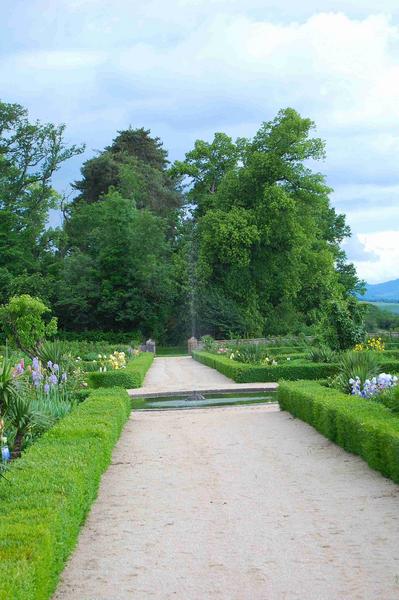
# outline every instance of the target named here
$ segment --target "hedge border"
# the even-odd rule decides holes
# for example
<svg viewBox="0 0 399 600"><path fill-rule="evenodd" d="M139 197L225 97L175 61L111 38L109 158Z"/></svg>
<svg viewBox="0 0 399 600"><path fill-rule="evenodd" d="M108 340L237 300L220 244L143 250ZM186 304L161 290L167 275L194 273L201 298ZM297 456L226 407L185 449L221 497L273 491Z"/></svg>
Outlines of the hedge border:
<svg viewBox="0 0 399 600"><path fill-rule="evenodd" d="M193 358L199 362L217 370L238 383L263 382L269 382L282 380L299 380L303 379L312 380L317 380L326 379L337 374L338 370L338 364L332 363L314 363L303 358L297 358L293 354L291 362L281 357L283 361L274 366L252 365L238 362L224 356L214 354L203 351L193 351ZM381 371L393 374L399 374L399 361L388 357L381 364Z"/></svg>
<svg viewBox="0 0 399 600"><path fill-rule="evenodd" d="M238 383L265 382L274 382L281 379L294 380L305 379L314 380L327 378L337 373L337 364L312 363L298 359L291 362L286 360L281 364L274 366L253 365L240 363L225 357L201 351L195 351L192 358L205 365L215 369Z"/></svg>
<svg viewBox="0 0 399 600"><path fill-rule="evenodd" d="M90 387L94 388L107 387L105 388L116 387L121 387L126 389L137 388L142 386L146 374L153 362L155 354L144 352L137 357L129 360L125 369L110 370L103 373L97 372L88 372L88 380Z"/></svg>
<svg viewBox="0 0 399 600"><path fill-rule="evenodd" d="M92 503L96 497L101 476L110 463L113 448L130 413L132 407L125 389L99 390L91 393L90 397L48 431L12 465L6 475L9 481L0 481L0 600L48 600L54 591L65 563L76 543L79 532Z"/></svg>
<svg viewBox="0 0 399 600"><path fill-rule="evenodd" d="M317 382L308 381L284 382L280 383L278 390L278 398L281 408L311 425L323 435L349 452L359 455L367 462L370 467L399 484L399 419L386 407L373 401L347 395L334 389L325 387Z"/></svg>

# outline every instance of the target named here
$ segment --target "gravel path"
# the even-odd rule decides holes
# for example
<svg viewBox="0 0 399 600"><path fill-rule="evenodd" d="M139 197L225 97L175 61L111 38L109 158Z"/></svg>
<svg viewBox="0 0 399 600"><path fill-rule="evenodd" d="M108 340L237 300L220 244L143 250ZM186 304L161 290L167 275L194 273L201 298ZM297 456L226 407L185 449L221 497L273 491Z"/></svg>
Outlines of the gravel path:
<svg viewBox="0 0 399 600"><path fill-rule="evenodd" d="M363 461L333 445L307 425L272 407L259 406L133 414L114 453L112 465L103 478L98 499L81 534L78 546L65 571L55 600L394 600L399 598L399 487L369 469Z"/></svg>
<svg viewBox="0 0 399 600"><path fill-rule="evenodd" d="M254 383L238 384L217 371L202 364L188 356L174 357L156 358L152 366L147 374L142 388L129 390L129 394L133 396L140 396L144 394L149 394L198 391L203 391L207 390L218 391L222 390L229 391L252 390L266 389L270 390L278 388L276 383Z"/></svg>

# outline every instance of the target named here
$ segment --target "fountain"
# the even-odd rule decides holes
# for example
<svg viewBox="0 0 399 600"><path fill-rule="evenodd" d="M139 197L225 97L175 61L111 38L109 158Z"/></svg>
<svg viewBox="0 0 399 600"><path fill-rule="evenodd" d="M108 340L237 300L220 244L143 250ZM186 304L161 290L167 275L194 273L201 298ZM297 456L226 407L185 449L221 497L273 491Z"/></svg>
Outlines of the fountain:
<svg viewBox="0 0 399 600"><path fill-rule="evenodd" d="M205 396L199 392L197 391L193 391L185 400L189 401L190 402L200 402L205 400Z"/></svg>

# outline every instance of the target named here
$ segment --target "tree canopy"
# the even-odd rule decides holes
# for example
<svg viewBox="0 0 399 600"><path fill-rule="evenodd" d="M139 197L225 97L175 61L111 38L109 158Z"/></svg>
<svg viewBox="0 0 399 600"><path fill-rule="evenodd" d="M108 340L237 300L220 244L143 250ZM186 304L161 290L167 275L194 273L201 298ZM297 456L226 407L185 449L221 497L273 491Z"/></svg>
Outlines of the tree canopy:
<svg viewBox="0 0 399 600"><path fill-rule="evenodd" d="M53 252L54 234L46 226L49 210L58 207L60 198L51 185L52 176L62 163L83 151L83 146L67 146L63 139L65 127L29 121L27 112L21 105L0 103L0 300L5 301L11 294L29 291L47 298L49 293L51 275L45 267L49 254Z"/></svg>
<svg viewBox="0 0 399 600"><path fill-rule="evenodd" d="M330 186L314 166L326 156L324 141L314 135L315 124L291 108L281 110L273 120L263 123L252 139L234 139L219 131L211 141L197 140L183 159L171 165L161 140L142 127L123 130L100 152L82 164L81 178L72 185L76 196L63 207L64 222L55 230L47 226L49 210L60 206L60 197L52 186L52 175L66 160L82 152L84 147L65 144L63 126L30 122L26 110L19 105L0 103L0 304L20 293L42 298L54 311L61 327L69 329L137 330L165 341L180 341L190 334L193 322L196 335L263 335L312 330L322 323L331 340L345 321L361 329L361 317L352 293L361 287L354 266L348 263L340 242L350 234L343 215L337 214L330 204Z"/></svg>
<svg viewBox="0 0 399 600"><path fill-rule="evenodd" d="M315 125L311 120L302 118L295 110L289 108L280 111L274 120L262 124L253 139L240 139L235 142L225 134L216 134L212 143L197 141L184 162L177 162L174 167L179 174L190 178L189 198L196 208L194 212L198 239L197 275L201 331L211 331L216 335L226 335L231 331L220 317L220 304L231 305L235 323L241 323L235 333L257 335L265 333L282 333L318 322L329 298L347 298L359 283L352 265L347 264L339 243L350 233L343 216L336 214L329 201L330 189L321 174L312 170L308 164L325 158L325 146L322 140L311 135Z"/></svg>

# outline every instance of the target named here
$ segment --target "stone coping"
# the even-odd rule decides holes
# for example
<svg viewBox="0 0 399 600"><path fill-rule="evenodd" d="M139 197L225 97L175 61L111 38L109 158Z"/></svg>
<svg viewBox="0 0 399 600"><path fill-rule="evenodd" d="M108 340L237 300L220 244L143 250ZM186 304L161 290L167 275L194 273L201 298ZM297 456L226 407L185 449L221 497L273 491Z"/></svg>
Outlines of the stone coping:
<svg viewBox="0 0 399 600"><path fill-rule="evenodd" d="M270 382L268 383L262 383L230 384L223 384L219 386L215 385L211 387L204 385L191 385L176 387L171 387L159 386L151 388L147 385L145 388L129 389L128 394L132 397L139 397L143 398L156 397L166 397L178 395L190 394L194 392L209 393L232 393L236 392L240 393L251 392L271 392L276 391L278 387L277 383Z"/></svg>

